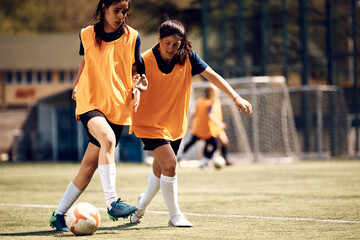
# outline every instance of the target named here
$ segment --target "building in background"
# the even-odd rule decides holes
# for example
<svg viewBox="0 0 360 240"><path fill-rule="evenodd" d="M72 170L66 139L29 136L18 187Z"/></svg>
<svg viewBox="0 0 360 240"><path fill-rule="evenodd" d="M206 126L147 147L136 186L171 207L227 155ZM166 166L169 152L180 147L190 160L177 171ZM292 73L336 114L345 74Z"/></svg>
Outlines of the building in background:
<svg viewBox="0 0 360 240"><path fill-rule="evenodd" d="M2 108L7 108L31 106L35 104L38 99L52 95L72 88L81 59L78 53L79 47L79 37L75 34L70 34L66 35L43 35L21 36L0 36L0 50L1 54L0 63L0 104Z"/></svg>
<svg viewBox="0 0 360 240"><path fill-rule="evenodd" d="M67 35L44 35L22 36L0 36L0 51L1 55L0 62L0 125L1 129L0 148L0 159L4 160L23 161L63 160L80 161L88 143L88 138L80 122L75 121L75 102L70 98L81 58L78 53L79 49L79 38L77 34L69 34ZM125 127L123 136L117 149L117 160L131 162L142 162L142 155L141 142L134 135L129 135Z"/></svg>

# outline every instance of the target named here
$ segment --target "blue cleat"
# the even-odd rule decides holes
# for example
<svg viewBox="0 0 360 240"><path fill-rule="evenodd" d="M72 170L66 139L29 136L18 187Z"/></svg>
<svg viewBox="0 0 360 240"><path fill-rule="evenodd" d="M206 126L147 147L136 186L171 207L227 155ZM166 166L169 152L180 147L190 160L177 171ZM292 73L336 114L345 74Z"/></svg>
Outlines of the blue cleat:
<svg viewBox="0 0 360 240"><path fill-rule="evenodd" d="M54 211L50 219L50 225L52 228L56 228L56 231L60 231L65 232L69 231L69 229L66 225L64 215L56 214L56 216Z"/></svg>
<svg viewBox="0 0 360 240"><path fill-rule="evenodd" d="M111 203L111 210L107 209L107 212L110 219L114 221L117 221L119 217L124 218L126 218L135 212L137 209L135 206L126 204L122 202L120 197L118 200Z"/></svg>

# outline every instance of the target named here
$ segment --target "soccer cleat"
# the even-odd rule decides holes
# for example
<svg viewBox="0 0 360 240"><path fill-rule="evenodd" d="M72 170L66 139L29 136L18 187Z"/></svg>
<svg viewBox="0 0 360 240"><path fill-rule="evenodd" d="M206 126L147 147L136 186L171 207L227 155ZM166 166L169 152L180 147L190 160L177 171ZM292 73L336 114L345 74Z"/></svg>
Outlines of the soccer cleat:
<svg viewBox="0 0 360 240"><path fill-rule="evenodd" d="M56 216L54 211L50 219L50 225L52 228L56 228L56 231L61 231L65 232L69 231L69 229L66 225L64 215L56 214Z"/></svg>
<svg viewBox="0 0 360 240"><path fill-rule="evenodd" d="M209 158L205 157L203 157L202 162L200 166L201 169L203 169L207 167L208 165Z"/></svg>
<svg viewBox="0 0 360 240"><path fill-rule="evenodd" d="M110 219L114 221L117 221L119 217L123 218L127 218L130 215L134 213L137 209L135 206L126 204L122 201L121 202L121 198L118 199L118 200L111 203L111 210L107 209L107 212Z"/></svg>
<svg viewBox="0 0 360 240"><path fill-rule="evenodd" d="M192 227L193 225L187 220L185 215L183 213L179 213L181 214L176 215L173 217L169 219L168 226L171 227Z"/></svg>
<svg viewBox="0 0 360 240"><path fill-rule="evenodd" d="M226 164L226 166L230 166L233 165L233 162L227 161Z"/></svg>
<svg viewBox="0 0 360 240"><path fill-rule="evenodd" d="M138 202L137 206L138 210L133 214L132 214L130 218L130 222L134 224L140 223L147 209L147 207L142 209L140 208L139 207L139 203L141 199L145 194L146 193L142 193L140 194L139 194L138 198Z"/></svg>

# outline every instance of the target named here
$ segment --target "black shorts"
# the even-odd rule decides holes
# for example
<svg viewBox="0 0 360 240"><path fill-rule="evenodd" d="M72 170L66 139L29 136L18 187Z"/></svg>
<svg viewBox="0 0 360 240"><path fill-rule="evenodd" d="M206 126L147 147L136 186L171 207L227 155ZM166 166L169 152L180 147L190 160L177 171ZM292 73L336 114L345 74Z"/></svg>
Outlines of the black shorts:
<svg viewBox="0 0 360 240"><path fill-rule="evenodd" d="M143 138L141 139L144 145L145 145L143 149L151 151L154 150L159 147L166 144L170 144L175 154L176 155L179 149L182 139L179 139L175 141L173 141L162 139L155 139Z"/></svg>
<svg viewBox="0 0 360 240"><path fill-rule="evenodd" d="M91 134L88 129L87 125L89 120L95 117L99 116L105 118L108 123L112 129L115 135L116 139L116 147L118 143L123 129L123 125L117 125L110 122L106 119L106 118L100 111L96 110L92 110L92 111L87 112L79 116L81 121L85 128L87 132L88 138L89 136L89 141L100 148L100 144Z"/></svg>

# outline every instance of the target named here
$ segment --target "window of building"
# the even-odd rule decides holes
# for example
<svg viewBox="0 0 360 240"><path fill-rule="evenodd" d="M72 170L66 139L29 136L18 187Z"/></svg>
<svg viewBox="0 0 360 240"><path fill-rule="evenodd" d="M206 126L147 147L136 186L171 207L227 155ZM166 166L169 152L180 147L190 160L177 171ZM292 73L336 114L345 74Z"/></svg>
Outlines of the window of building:
<svg viewBox="0 0 360 240"><path fill-rule="evenodd" d="M51 83L52 81L52 72L51 71L47 71L46 74L46 81L47 83Z"/></svg>
<svg viewBox="0 0 360 240"><path fill-rule="evenodd" d="M59 74L59 78L61 83L64 83L66 81L65 76L65 72L64 71L60 71Z"/></svg>
<svg viewBox="0 0 360 240"><path fill-rule="evenodd" d="M74 81L75 79L76 74L75 71L69 70L67 71L59 71L59 79L61 83L70 83Z"/></svg>
<svg viewBox="0 0 360 240"><path fill-rule="evenodd" d="M30 70L26 72L26 82L27 84L31 84L33 80L33 75L32 70L31 72Z"/></svg>
<svg viewBox="0 0 360 240"><path fill-rule="evenodd" d="M73 82L74 82L76 76L76 72L74 71L70 71L70 81Z"/></svg>
<svg viewBox="0 0 360 240"><path fill-rule="evenodd" d="M21 71L17 71L16 74L16 82L17 84L21 84L22 82L22 72Z"/></svg>
<svg viewBox="0 0 360 240"><path fill-rule="evenodd" d="M7 71L6 74L7 84L12 84L13 82L13 73L11 71Z"/></svg>
<svg viewBox="0 0 360 240"><path fill-rule="evenodd" d="M42 73L43 72L39 71L36 73L36 77L37 83L41 83L42 81Z"/></svg>

